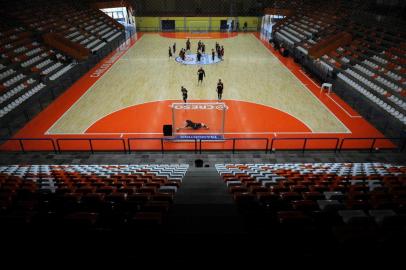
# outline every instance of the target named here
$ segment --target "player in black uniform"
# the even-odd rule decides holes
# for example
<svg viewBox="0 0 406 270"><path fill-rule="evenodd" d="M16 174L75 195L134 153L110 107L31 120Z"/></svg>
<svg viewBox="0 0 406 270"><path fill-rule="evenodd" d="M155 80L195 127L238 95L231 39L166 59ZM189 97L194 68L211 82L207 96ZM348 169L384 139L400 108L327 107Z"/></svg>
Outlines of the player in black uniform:
<svg viewBox="0 0 406 270"><path fill-rule="evenodd" d="M190 51L191 49L191 43L189 38L186 42L186 51Z"/></svg>
<svg viewBox="0 0 406 270"><path fill-rule="evenodd" d="M182 86L181 88L182 96L184 103L188 102L187 101L188 95L188 93L187 89Z"/></svg>
<svg viewBox="0 0 406 270"><path fill-rule="evenodd" d="M188 128L189 130L189 128L194 130L203 129L209 129L209 128L206 124L202 123L196 123L190 120L186 120L185 122L185 126L182 128ZM178 132L181 128L177 128L177 130Z"/></svg>
<svg viewBox="0 0 406 270"><path fill-rule="evenodd" d="M205 77L205 72L202 67L200 67L197 73L198 75L198 85L200 81L202 85L203 82L203 78Z"/></svg>
<svg viewBox="0 0 406 270"><path fill-rule="evenodd" d="M200 39L198 43L198 48L196 49L201 50L201 47L202 43Z"/></svg>
<svg viewBox="0 0 406 270"><path fill-rule="evenodd" d="M216 46L217 57L221 60L222 58L221 52L221 48L218 44L218 46Z"/></svg>
<svg viewBox="0 0 406 270"><path fill-rule="evenodd" d="M172 58L172 51L170 45L169 48L169 58Z"/></svg>
<svg viewBox="0 0 406 270"><path fill-rule="evenodd" d="M185 49L182 48L179 53L179 57L184 61L185 61L185 52L186 54Z"/></svg>
<svg viewBox="0 0 406 270"><path fill-rule="evenodd" d="M217 85L217 87L218 99L221 100L222 98L223 90L224 86L220 78Z"/></svg>
<svg viewBox="0 0 406 270"><path fill-rule="evenodd" d="M173 46L173 54L177 53L176 52L176 43L174 43Z"/></svg>

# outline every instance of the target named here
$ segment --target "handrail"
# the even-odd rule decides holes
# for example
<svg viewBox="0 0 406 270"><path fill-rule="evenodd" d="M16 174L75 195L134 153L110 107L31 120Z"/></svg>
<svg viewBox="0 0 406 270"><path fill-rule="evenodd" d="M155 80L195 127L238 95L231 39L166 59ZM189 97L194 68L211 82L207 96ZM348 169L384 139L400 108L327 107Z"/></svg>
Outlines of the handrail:
<svg viewBox="0 0 406 270"><path fill-rule="evenodd" d="M54 153L58 153L57 150L57 148L55 146L54 140L50 138L0 138L0 141L19 141L19 144L22 152L25 153L26 153L26 150L23 143L25 141L50 141L52 145L52 150L53 148Z"/></svg>
<svg viewBox="0 0 406 270"><path fill-rule="evenodd" d="M123 145L123 152L125 153L127 152L126 149L125 139L121 138L57 138L56 141L58 152L60 153L62 152L59 141L88 141L89 143L91 153L94 154L93 141L122 141Z"/></svg>
<svg viewBox="0 0 406 270"><path fill-rule="evenodd" d="M225 138L221 141L232 141L233 144L231 149L234 154L237 149L236 146L237 141L266 141L265 153L272 152L275 141L291 141L296 140L303 141L302 147L297 148L304 152L311 149L308 148L308 141L328 141L326 140L335 141L335 146L330 148L325 148L328 150L334 150L334 152L341 152L342 150L346 150L344 146L346 141L357 141L364 140L372 141L368 147L358 148L356 149L368 149L371 153L379 141L386 140L394 144L394 147L389 146L384 148L396 149L402 153L406 147L406 138L392 137L385 138L385 137L378 138L372 137L348 138L327 137L315 138L298 137L294 138L290 137L290 138ZM52 145L52 149L55 153L59 153L63 152L60 142L67 141L88 141L91 153L95 152L93 145L93 141L121 141L123 146L122 149L124 153L127 153L127 147L129 155L132 152L131 141L142 141L153 140L160 141L161 146L160 149L163 154L165 151L164 146L164 142L182 141L175 138L157 137L159 138L84 138L4 138L0 138L0 141L6 142L9 141L18 141L20 148L23 153L27 152L24 142L27 141L49 141ZM194 138L196 139L190 139L189 142L194 142L194 153L202 153L203 147L201 142L215 142L210 140L200 139ZM393 141L400 141L397 145ZM356 148L351 148L349 150L353 150ZM271 141L269 148L269 141Z"/></svg>
<svg viewBox="0 0 406 270"><path fill-rule="evenodd" d="M234 154L235 152L235 142L238 141L246 141L251 140L249 141L258 140L264 140L266 141L265 152L266 154L268 150L269 140L269 138L225 138L221 140L228 141L233 141L232 153ZM199 152L201 155L202 151L202 141L205 141L210 142L210 140L200 139L199 140Z"/></svg>
<svg viewBox="0 0 406 270"><path fill-rule="evenodd" d="M337 152L337 149L340 139L335 137L329 137L313 138L301 137L295 138L289 137L291 138L273 138L271 141L270 152L272 152L274 141L282 141L287 140L285 141L298 140L303 140L303 145L301 149L303 153L305 152L307 144L307 141L316 140L334 140L336 143L334 148L332 148L330 149L335 151L333 152Z"/></svg>
<svg viewBox="0 0 406 270"><path fill-rule="evenodd" d="M163 138L128 138L128 153L131 154L131 141L144 140L159 140L161 144L161 153L163 154L165 150L164 149L164 141L179 141L179 139L171 138L167 138L161 137ZM197 152L197 139L190 139L194 141L194 150L196 154Z"/></svg>
<svg viewBox="0 0 406 270"><path fill-rule="evenodd" d="M128 147L128 153L131 154L131 141L146 140L159 140L161 143L161 150L162 154L164 153L163 142L163 138L129 138L127 139Z"/></svg>
<svg viewBox="0 0 406 270"><path fill-rule="evenodd" d="M194 143L194 151L196 155L197 153L197 143L198 139L194 138L195 139L189 139L186 141L185 142L192 140ZM164 141L171 141L178 142L179 140L180 139L172 138L163 138Z"/></svg>
<svg viewBox="0 0 406 270"><path fill-rule="evenodd" d="M400 146L398 146L399 151L401 152L405 149L406 145L406 138L398 138L392 137L394 138L377 138L374 140L374 144L372 145L372 149L374 148L375 144L375 142L381 140L386 140L384 139L392 141L393 140L398 140L400 142Z"/></svg>
<svg viewBox="0 0 406 270"><path fill-rule="evenodd" d="M400 146L397 147L397 149L401 152L405 149L406 143L406 138L392 137L381 138L369 137L364 137L362 138L343 138L338 149L338 150L340 153L342 149L343 151L343 146L346 141L363 140L372 140L371 145L369 148L369 151L372 152L377 141L382 140L387 140L391 141L396 140L400 141Z"/></svg>

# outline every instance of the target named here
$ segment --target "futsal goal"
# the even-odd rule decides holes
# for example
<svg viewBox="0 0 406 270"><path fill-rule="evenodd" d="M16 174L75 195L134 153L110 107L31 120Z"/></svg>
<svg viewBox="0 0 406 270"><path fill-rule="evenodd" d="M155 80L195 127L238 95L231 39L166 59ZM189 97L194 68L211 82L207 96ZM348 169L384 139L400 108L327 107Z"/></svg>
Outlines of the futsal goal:
<svg viewBox="0 0 406 270"><path fill-rule="evenodd" d="M209 22L207 21L190 21L189 24L189 32L192 33L205 33L209 32Z"/></svg>
<svg viewBox="0 0 406 270"><path fill-rule="evenodd" d="M196 135L200 134L207 135L224 135L224 130L225 116L227 108L226 104L221 102L215 102L211 103L173 103L171 107L172 107L172 124L175 136L178 135ZM200 123L204 124L207 128L204 127L196 129L191 128L186 126L186 120L189 120L195 123Z"/></svg>

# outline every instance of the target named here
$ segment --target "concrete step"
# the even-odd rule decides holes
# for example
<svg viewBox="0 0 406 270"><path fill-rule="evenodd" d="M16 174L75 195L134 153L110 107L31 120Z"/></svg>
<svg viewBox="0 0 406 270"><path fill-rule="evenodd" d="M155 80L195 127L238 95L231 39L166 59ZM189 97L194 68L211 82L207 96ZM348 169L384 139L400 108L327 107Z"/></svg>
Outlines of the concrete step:
<svg viewBox="0 0 406 270"><path fill-rule="evenodd" d="M238 212L237 208L215 168L209 167L207 168L190 168L183 179L182 185L176 194L174 203L168 216L168 229L170 233L181 234L216 234L243 233L243 224L242 219Z"/></svg>

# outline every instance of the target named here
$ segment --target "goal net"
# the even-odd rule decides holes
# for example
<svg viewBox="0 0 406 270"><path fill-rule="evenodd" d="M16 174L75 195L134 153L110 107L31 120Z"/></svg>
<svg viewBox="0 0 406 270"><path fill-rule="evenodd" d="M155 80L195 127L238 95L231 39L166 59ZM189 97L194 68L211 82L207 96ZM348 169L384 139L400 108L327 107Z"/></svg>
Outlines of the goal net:
<svg viewBox="0 0 406 270"><path fill-rule="evenodd" d="M216 102L214 103L172 103L172 117L173 131L175 135L219 135L223 136L224 132L225 113L227 108L226 103ZM202 126L202 128L194 129L190 127L186 127L186 120L189 120L195 123L203 123L206 127Z"/></svg>
<svg viewBox="0 0 406 270"><path fill-rule="evenodd" d="M189 24L189 32L194 33L204 33L209 32L209 22L207 21L190 21Z"/></svg>

